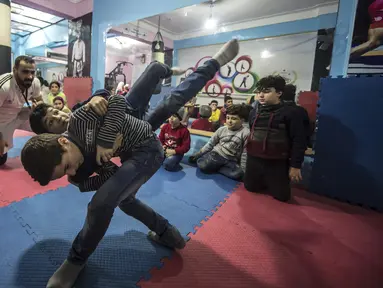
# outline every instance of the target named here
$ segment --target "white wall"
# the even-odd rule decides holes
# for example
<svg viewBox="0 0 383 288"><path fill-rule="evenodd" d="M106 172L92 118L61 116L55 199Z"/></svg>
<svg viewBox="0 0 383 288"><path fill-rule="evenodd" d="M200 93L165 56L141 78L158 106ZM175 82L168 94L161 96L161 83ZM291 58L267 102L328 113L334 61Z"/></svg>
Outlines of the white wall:
<svg viewBox="0 0 383 288"><path fill-rule="evenodd" d="M242 81L244 76L249 76L246 88L250 88L258 79L273 73L278 73L287 78L297 86L297 90L310 90L311 86L314 62L317 37L317 32L311 33L298 34L283 36L279 37L245 41L240 41L240 52L238 57L230 64L232 67L232 77L225 79L217 73L215 79L221 87L227 87L232 89L234 93L232 97L238 100L234 102L241 102L254 91L254 87L251 89L238 89ZM182 49L178 49L178 66L185 68L196 68L199 61L205 57L212 56L219 50L222 45L211 45ZM236 61L240 56L247 56L253 61L249 73L233 75ZM196 103L206 104L213 99L207 96L200 96ZM222 105L224 95L219 95L216 99ZM266 53L263 51L268 51L272 57L266 58L261 57ZM222 67L221 70L224 75L228 72L228 67ZM244 62L245 71L248 65L248 62ZM182 76L177 78L177 85L181 78L186 76ZM212 93L212 86L209 86L208 91ZM241 62L236 67L241 69ZM215 91L220 90L217 85ZM204 60L202 60L199 65L203 64ZM202 92L208 92L204 88Z"/></svg>
<svg viewBox="0 0 383 288"><path fill-rule="evenodd" d="M142 63L140 58L135 57L133 64L134 63L132 74L132 86L141 75L145 70L152 60L151 59L152 55L150 51L145 52L147 53L143 53L146 55L146 59L145 63Z"/></svg>

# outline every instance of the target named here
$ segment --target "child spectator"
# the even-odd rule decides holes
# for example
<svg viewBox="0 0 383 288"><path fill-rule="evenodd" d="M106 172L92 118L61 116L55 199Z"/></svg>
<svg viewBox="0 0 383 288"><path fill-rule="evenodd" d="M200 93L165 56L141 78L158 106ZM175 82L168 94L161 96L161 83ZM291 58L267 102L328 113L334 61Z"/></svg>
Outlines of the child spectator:
<svg viewBox="0 0 383 288"><path fill-rule="evenodd" d="M123 88L123 90L122 95L124 96L128 95L127 94L130 90L130 85L129 84L125 84Z"/></svg>
<svg viewBox="0 0 383 288"><path fill-rule="evenodd" d="M280 76L269 76L261 79L257 84L259 106L250 113L250 117L249 125L251 129L250 135L246 145L247 153L247 159L244 180L245 187L248 191L255 192L260 192L267 189L273 197L280 201L286 202L291 198L290 180L299 181L302 179L301 172L301 167L304 157L307 142L303 114L294 106L285 104L280 99L285 90L285 80Z"/></svg>
<svg viewBox="0 0 383 288"><path fill-rule="evenodd" d="M287 84L283 93L281 97L281 101L282 100L284 104L293 106L297 108L304 118L304 125L306 130L307 142L307 146L311 148L312 148L312 143L311 138L315 128L315 123L311 123L307 110L303 107L297 105L296 100L296 86L292 84Z"/></svg>
<svg viewBox="0 0 383 288"><path fill-rule="evenodd" d="M159 134L159 138L164 149L165 157L166 157L163 164L164 168L168 171L174 172L182 169L182 166L178 163L180 163L182 159L184 154L190 150L190 134L187 128L181 124L182 119L179 114L173 114L169 119L169 123L163 125Z"/></svg>
<svg viewBox="0 0 383 288"><path fill-rule="evenodd" d="M65 104L67 102L66 95L62 92L60 90L61 88L61 84L57 81L52 81L49 86L50 92L47 97L47 100L49 105L53 105L54 99L54 98L59 96L60 97L64 100Z"/></svg>
<svg viewBox="0 0 383 288"><path fill-rule="evenodd" d="M202 105L200 108L200 113L199 111L200 117L200 118L193 121L191 125L191 127L192 129L201 130L212 132L213 130L213 125L210 121L209 123L209 118L211 117L212 111L211 107L210 107L206 105Z"/></svg>
<svg viewBox="0 0 383 288"><path fill-rule="evenodd" d="M243 125L244 120L247 116L248 110L244 105L232 105L227 108L227 118L226 125L218 129L213 135L208 143L198 152L189 158L190 163L198 162L197 163L198 168L203 172L208 174L215 173L219 173L229 178L236 180L241 180L244 174L244 166L243 155L245 143L249 133L249 129Z"/></svg>
<svg viewBox="0 0 383 288"><path fill-rule="evenodd" d="M69 114L70 112L71 114L71 110L66 106L63 98L59 96L56 96L53 100L53 107L58 110L62 111Z"/></svg>
<svg viewBox="0 0 383 288"><path fill-rule="evenodd" d="M219 120L221 125L223 125L226 123L226 119L227 111L226 113L227 108L228 108L233 105L233 101L232 97L228 96L225 96L224 99L224 106L220 111L220 118Z"/></svg>
<svg viewBox="0 0 383 288"><path fill-rule="evenodd" d="M219 122L220 118L221 112L217 107L218 107L218 101L214 100L213 99L210 103L210 106L212 110L212 113L209 119L209 121L215 123Z"/></svg>
<svg viewBox="0 0 383 288"><path fill-rule="evenodd" d="M122 95L124 88L124 84L125 86L124 82L119 82L116 88L116 92L118 95Z"/></svg>

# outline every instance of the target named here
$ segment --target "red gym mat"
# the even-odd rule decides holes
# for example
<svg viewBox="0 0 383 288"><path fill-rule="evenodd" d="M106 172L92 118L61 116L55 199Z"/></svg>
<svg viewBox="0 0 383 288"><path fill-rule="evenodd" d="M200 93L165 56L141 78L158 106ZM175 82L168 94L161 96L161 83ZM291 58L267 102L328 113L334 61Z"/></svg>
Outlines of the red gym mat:
<svg viewBox="0 0 383 288"><path fill-rule="evenodd" d="M281 203L268 196L249 193L241 186L227 201L191 238L184 250L177 252L171 260L165 259L163 269L151 271L153 277L148 281L138 283L142 288L163 287L171 288L188 287L199 288L206 287L286 288L307 287L314 288L341 287L356 288L365 287L374 288L382 287L383 279L383 215L304 192L296 189L293 204Z"/></svg>
<svg viewBox="0 0 383 288"><path fill-rule="evenodd" d="M6 206L15 201L19 201L24 198L29 197L62 187L69 185L67 181L66 177L53 181L49 185L45 186L41 186L38 182L33 181L33 180L24 169L20 161L19 157L8 159L5 165L0 168L0 207Z"/></svg>
<svg viewBox="0 0 383 288"><path fill-rule="evenodd" d="M32 136L36 135L35 133L23 130L15 130L13 137L19 137Z"/></svg>

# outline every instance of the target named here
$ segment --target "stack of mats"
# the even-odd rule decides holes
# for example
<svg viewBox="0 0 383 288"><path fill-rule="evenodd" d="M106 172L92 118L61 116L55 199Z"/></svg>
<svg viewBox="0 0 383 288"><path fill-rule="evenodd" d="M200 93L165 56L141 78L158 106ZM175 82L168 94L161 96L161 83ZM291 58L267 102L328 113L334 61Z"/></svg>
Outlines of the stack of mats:
<svg viewBox="0 0 383 288"><path fill-rule="evenodd" d="M315 160L313 164L310 191L344 201L365 206L383 211L383 179L382 175L383 155L383 135L382 131L383 115L382 111L383 103L383 77L369 77L333 78L322 79L318 115L318 129L315 146Z"/></svg>
<svg viewBox="0 0 383 288"><path fill-rule="evenodd" d="M17 154L29 137L15 137L15 151L6 167L1 169L0 198L2 204L0 210L0 288L11 288L15 287L38 288L44 287L48 279L66 257L72 241L82 226L85 218L88 203L94 193L79 193L78 189L63 180L55 181L47 187L41 187L24 172ZM172 251L149 241L146 236L148 230L144 225L125 215L117 208L108 232L96 251L89 260L87 267L76 284L77 288L109 287L135 287L141 277L148 278L150 268L162 266L160 259L171 256ZM185 165L183 172L171 173L161 169L140 190L138 197L157 211L169 219L171 223L177 226L185 237L208 216L212 215L214 209L228 197L238 183L219 175L202 175L194 168Z"/></svg>
<svg viewBox="0 0 383 288"><path fill-rule="evenodd" d="M294 190L294 204L281 203L268 196L252 194L240 186L218 210L191 238L185 249L176 253L172 259L164 259L164 268L151 270L152 278L148 281L143 280L138 283L142 288L177 288L181 287L200 288L218 287L223 288L293 288L300 287L321 288L326 287L337 288L341 287L356 288L364 287L381 288L383 281L383 252L381 245L383 238L383 215L304 192L300 190Z"/></svg>

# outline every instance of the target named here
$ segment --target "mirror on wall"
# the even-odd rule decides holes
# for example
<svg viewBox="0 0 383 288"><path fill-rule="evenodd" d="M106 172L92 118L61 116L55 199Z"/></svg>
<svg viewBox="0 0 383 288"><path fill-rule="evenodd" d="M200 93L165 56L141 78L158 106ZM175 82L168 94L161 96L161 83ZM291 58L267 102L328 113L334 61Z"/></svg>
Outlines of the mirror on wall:
<svg viewBox="0 0 383 288"><path fill-rule="evenodd" d="M231 96L234 103L245 103L252 104L255 98L256 85L260 78L270 75L281 75L290 84L296 86L296 101L302 95L302 103L308 111L311 118L315 121L320 79L329 75L332 55L334 30L326 24L323 29L307 29L307 27L318 27L318 18L327 13L336 18L338 3L330 0L294 1L284 1L276 3L264 0L257 1L247 0L237 0L233 10L232 1L226 0L210 1L142 19L111 28L108 33L106 57L106 82L116 88L119 82L123 82L131 87L150 62L155 60L185 69L186 73L163 82L165 94L167 86L174 87L183 81L201 65L215 54L226 40L236 38L240 40L240 53L237 58L220 69L212 80L199 92L191 105L198 109L188 109L187 114L191 117L199 117L199 106L211 104L213 100L218 101L218 108L223 107L225 97ZM154 95L151 100L152 109L164 94ZM113 75L113 71L121 72Z"/></svg>

